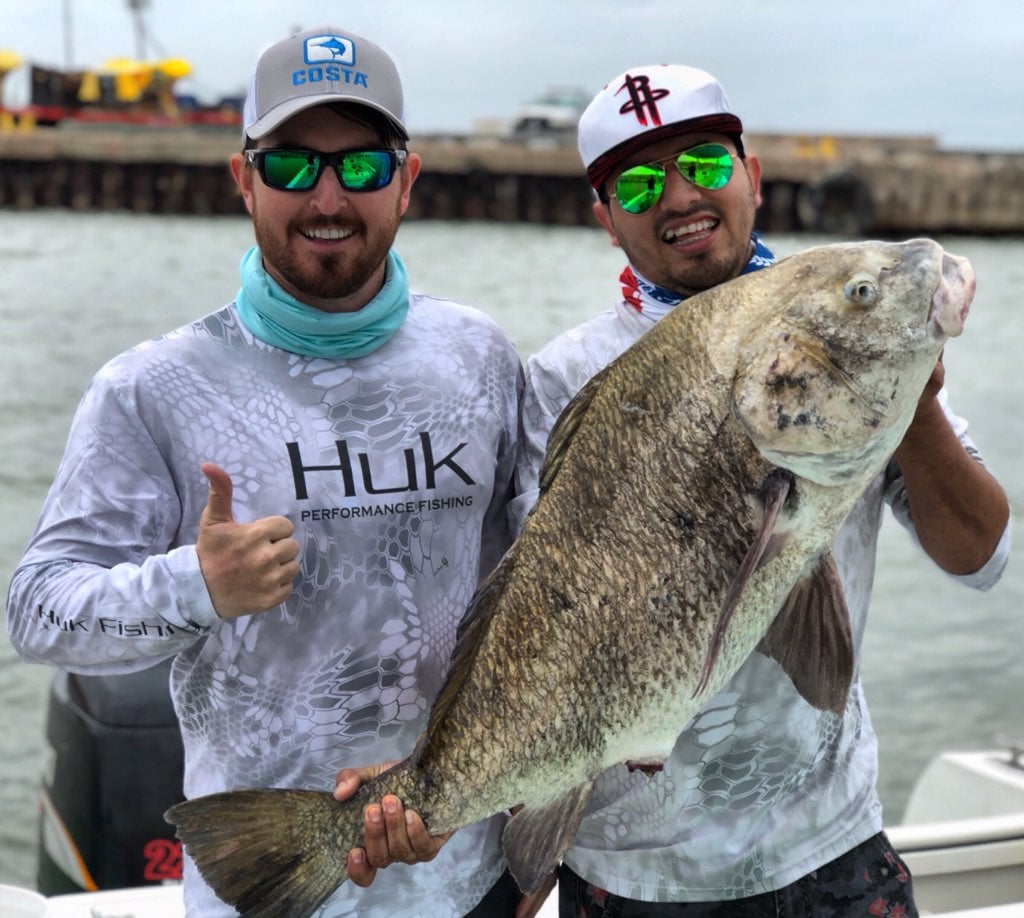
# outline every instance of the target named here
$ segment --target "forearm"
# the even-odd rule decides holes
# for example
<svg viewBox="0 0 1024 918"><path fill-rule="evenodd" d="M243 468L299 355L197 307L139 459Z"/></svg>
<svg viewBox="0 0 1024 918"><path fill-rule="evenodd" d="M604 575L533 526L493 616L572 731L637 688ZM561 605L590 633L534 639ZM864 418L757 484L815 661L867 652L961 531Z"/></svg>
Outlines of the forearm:
<svg viewBox="0 0 1024 918"><path fill-rule="evenodd" d="M194 549L188 548L147 559L142 565L123 563L110 567L64 560L23 565L13 574L8 598L7 625L12 643L22 657L77 672L118 673L142 669L183 649L204 632L211 617L216 620L194 558Z"/></svg>
<svg viewBox="0 0 1024 918"><path fill-rule="evenodd" d="M939 567L952 574L963 575L978 571L991 557L1008 523L1009 507L1005 493L993 476L967 452L935 399L921 407L895 455L903 477L915 531L923 548Z"/></svg>

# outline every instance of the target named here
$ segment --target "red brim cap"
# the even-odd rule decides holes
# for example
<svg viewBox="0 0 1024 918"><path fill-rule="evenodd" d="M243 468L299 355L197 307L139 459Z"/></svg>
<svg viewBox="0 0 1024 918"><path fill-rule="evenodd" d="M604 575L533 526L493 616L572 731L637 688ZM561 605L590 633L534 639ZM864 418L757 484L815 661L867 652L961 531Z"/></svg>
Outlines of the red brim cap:
<svg viewBox="0 0 1024 918"><path fill-rule="evenodd" d="M599 189L618 164L644 147L674 134L703 131L739 136L743 130L741 121L732 111L722 87L714 77L702 70L682 65L657 65L631 69L610 82L592 101L580 118L578 133L579 150L591 185Z"/></svg>

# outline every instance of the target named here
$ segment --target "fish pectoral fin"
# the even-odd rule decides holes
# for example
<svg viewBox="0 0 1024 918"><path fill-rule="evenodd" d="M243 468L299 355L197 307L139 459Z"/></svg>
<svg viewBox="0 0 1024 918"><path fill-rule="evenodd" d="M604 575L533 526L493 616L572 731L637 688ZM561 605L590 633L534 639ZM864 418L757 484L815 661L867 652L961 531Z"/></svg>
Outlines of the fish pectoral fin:
<svg viewBox="0 0 1024 918"><path fill-rule="evenodd" d="M835 562L830 552L819 559L811 574L795 586L757 650L777 661L789 676L797 690L807 702L818 709L841 713L845 707L854 669L854 653L850 617Z"/></svg>
<svg viewBox="0 0 1024 918"><path fill-rule="evenodd" d="M540 889L547 877L555 870L576 834L594 783L587 781L546 805L526 808L514 815L503 831L502 843L512 876L523 893L530 895Z"/></svg>
<svg viewBox="0 0 1024 918"><path fill-rule="evenodd" d="M773 559L787 540L775 533L779 517L794 486L793 476L786 470L776 469L766 477L762 487L761 499L764 509L762 522L736 574L730 583L713 633L701 677L694 691L694 697L707 687L728 626L753 573L763 564Z"/></svg>

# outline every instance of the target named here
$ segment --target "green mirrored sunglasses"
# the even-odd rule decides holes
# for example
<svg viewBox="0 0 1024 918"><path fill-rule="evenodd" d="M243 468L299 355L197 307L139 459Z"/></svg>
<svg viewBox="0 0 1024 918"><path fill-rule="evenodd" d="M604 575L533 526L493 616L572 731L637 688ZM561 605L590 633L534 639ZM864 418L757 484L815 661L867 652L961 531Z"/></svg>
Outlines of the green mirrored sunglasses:
<svg viewBox="0 0 1024 918"><path fill-rule="evenodd" d="M362 150L347 150L329 154L306 149L245 150L246 162L255 165L265 185L283 191L307 191L315 187L326 166L333 166L343 188L351 192L365 192L378 190L390 184L397 168L406 163L407 151L386 149Z"/></svg>
<svg viewBox="0 0 1024 918"><path fill-rule="evenodd" d="M666 178L665 166L673 161L683 178L700 188L708 190L717 190L728 184L733 173L733 160L739 156L729 151L725 146L717 143L706 143L685 150L663 161L634 166L621 173L615 182L614 191L611 195L627 213L638 215L647 211L657 203L664 190Z"/></svg>

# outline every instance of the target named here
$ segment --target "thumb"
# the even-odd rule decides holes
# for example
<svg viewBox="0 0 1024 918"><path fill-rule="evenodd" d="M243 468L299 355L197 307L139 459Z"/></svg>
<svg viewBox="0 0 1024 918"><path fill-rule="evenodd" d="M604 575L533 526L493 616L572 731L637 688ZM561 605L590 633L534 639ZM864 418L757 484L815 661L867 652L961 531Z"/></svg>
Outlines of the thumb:
<svg viewBox="0 0 1024 918"><path fill-rule="evenodd" d="M208 501L203 513L203 525L234 521L232 509L232 498L233 488L231 479L228 473L215 464L210 462L201 464L200 469L209 482Z"/></svg>

